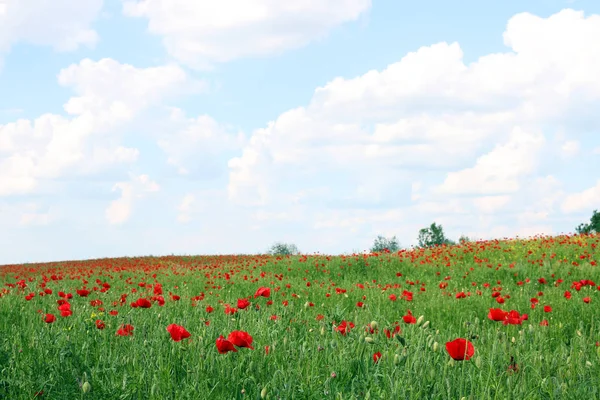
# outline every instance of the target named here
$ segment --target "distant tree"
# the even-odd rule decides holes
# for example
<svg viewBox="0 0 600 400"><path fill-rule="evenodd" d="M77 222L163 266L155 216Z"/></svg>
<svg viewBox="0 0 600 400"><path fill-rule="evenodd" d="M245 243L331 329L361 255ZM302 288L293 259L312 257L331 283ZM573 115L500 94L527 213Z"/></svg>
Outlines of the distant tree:
<svg viewBox="0 0 600 400"><path fill-rule="evenodd" d="M378 235L374 242L374 243L370 251L373 253L377 252L378 253L383 252L386 248L390 252L396 252L400 249L399 243L395 235L391 238L386 238L380 235Z"/></svg>
<svg viewBox="0 0 600 400"><path fill-rule="evenodd" d="M445 237L442 225L437 225L434 221L430 227L421 229L418 236L418 247L432 247L442 245L444 244L449 245L454 245L455 243L449 239Z"/></svg>
<svg viewBox="0 0 600 400"><path fill-rule="evenodd" d="M295 255L299 254L299 250L295 244L287 243L277 242L272 245L268 251L268 254L275 255L283 256L290 255Z"/></svg>
<svg viewBox="0 0 600 400"><path fill-rule="evenodd" d="M460 244L464 244L472 241L469 237L465 235L461 235L460 239L459 237L459 242Z"/></svg>
<svg viewBox="0 0 600 400"><path fill-rule="evenodd" d="M600 213L595 209L588 225L583 223L576 227L576 232L579 234L583 234L600 233Z"/></svg>

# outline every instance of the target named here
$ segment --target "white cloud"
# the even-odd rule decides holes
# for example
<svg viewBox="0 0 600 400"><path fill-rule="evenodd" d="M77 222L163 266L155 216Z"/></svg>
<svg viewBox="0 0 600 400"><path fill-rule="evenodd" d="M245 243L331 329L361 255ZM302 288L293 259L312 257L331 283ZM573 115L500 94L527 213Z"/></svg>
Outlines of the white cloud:
<svg viewBox="0 0 600 400"><path fill-rule="evenodd" d="M490 152L478 158L474 167L465 169L458 172L450 172L442 185L433 189L435 193L446 194L491 194L512 193L520 189L519 178L534 172L539 151L544 141L544 136L540 133L528 133L516 127L512 132L510 138L506 144L498 145Z"/></svg>
<svg viewBox="0 0 600 400"><path fill-rule="evenodd" d="M124 147L119 142L116 127L131 120L144 109L156 104L169 95L189 90L190 81L182 69L172 65L160 67L138 68L109 59L103 59L96 62L87 59L61 70L58 79L61 85L72 87L78 96L73 97L64 105L69 117L53 114L44 114L34 120L20 119L15 122L0 126L0 196L29 193L36 190L40 180L50 180L65 175L83 175L93 173L116 164L134 162L140 153L137 149Z"/></svg>
<svg viewBox="0 0 600 400"><path fill-rule="evenodd" d="M70 115L84 116L89 115L99 124L104 123L109 124L129 120L139 111L171 95L178 94L185 90L190 90L191 85L195 91L204 88L201 82L190 81L182 68L176 65L172 65L144 68L137 68L128 64L122 64L115 60L109 58L105 58L98 61L87 59L82 60L79 64L74 64L60 71L57 81L64 86L71 87L78 96L70 98L64 106L65 111Z"/></svg>
<svg viewBox="0 0 600 400"><path fill-rule="evenodd" d="M472 161L481 150L494 148L489 154L479 157L473 167L450 173L438 193L503 194L519 190L523 177L536 173L542 147L547 143L544 130L548 123L557 121L566 126L577 122L578 110L588 108L600 98L600 76L595 71L600 69L600 16L584 17L583 13L565 10L546 19L527 14L518 14L509 21L504 37L513 52L486 55L469 65L463 63L460 45L443 43L421 48L381 71L374 70L353 79L336 78L316 90L309 105L286 111L264 128L255 130L240 156L230 159L229 195L231 199L250 205L267 204L274 200L273 190L281 191L281 182L301 188L304 183L321 176L345 173L355 176L353 183L359 185L380 174L388 177L386 184L398 183L397 171L408 171L401 179L427 169L439 170L474 165ZM576 141L577 129L570 129L567 140Z"/></svg>
<svg viewBox="0 0 600 400"><path fill-rule="evenodd" d="M370 8L372 0L330 0L326 1L304 0L287 1L267 0L224 0L216 2L207 0L190 1L186 0L129 0L124 3L123 14L133 17L144 17L148 19L148 30L152 33L163 36L163 41L168 52L177 60L190 66L204 68L215 62L224 62L243 57L271 54L303 46L312 41L323 37L335 27L343 23L356 20Z"/></svg>
<svg viewBox="0 0 600 400"><path fill-rule="evenodd" d="M580 147L580 143L577 141L573 140L569 140L564 142L561 147L561 155L565 158L571 158L575 156L579 153Z"/></svg>
<svg viewBox="0 0 600 400"><path fill-rule="evenodd" d="M192 194L186 194L183 198L178 208L179 213L177 219L180 222L185 223L191 220L190 212L195 201L195 196Z"/></svg>
<svg viewBox="0 0 600 400"><path fill-rule="evenodd" d="M596 207L600 204L600 180L596 181L596 185L581 192L568 195L564 200L561 207L563 212L568 213L572 213L587 210Z"/></svg>
<svg viewBox="0 0 600 400"><path fill-rule="evenodd" d="M511 197L507 195L501 195L499 196L488 196L478 197L473 199L473 204L479 212L484 213L491 214L496 213L502 209L510 201Z"/></svg>
<svg viewBox="0 0 600 400"><path fill-rule="evenodd" d="M24 226L35 225L47 225L51 223L56 220L58 216L57 212L51 209L45 212L39 210L40 207L36 204L30 204L28 210L22 214L21 213L19 224Z"/></svg>
<svg viewBox="0 0 600 400"><path fill-rule="evenodd" d="M132 174L130 181L117 182L112 189L114 191L121 190L121 196L117 199L111 202L105 213L106 218L111 225L115 225L124 223L130 218L135 201L144 197L148 193L160 191L160 186L155 182L151 181L148 175L133 176Z"/></svg>
<svg viewBox="0 0 600 400"><path fill-rule="evenodd" d="M72 51L83 45L90 47L95 45L99 39L97 32L90 27L99 15L103 5L103 0L54 0L50 1L28 0L4 0L0 8L0 52L8 51L12 45L22 42L38 45L50 46L59 51Z"/></svg>
<svg viewBox="0 0 600 400"><path fill-rule="evenodd" d="M186 118L182 110L174 109L171 114L172 128L177 130L175 134L170 133L159 139L158 144L167 155L167 162L175 167L180 174L185 175L192 174L206 176L217 175L221 172L226 173L227 164L222 161L224 157L230 158L239 151L245 142L245 138L242 132L234 133L227 127L221 125L209 116L203 115L196 118Z"/></svg>

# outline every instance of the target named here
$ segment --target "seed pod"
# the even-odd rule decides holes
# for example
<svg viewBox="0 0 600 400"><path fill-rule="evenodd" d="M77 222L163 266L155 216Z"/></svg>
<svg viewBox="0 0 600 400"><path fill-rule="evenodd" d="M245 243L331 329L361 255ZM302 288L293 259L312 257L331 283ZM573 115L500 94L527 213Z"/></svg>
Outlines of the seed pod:
<svg viewBox="0 0 600 400"><path fill-rule="evenodd" d="M424 319L424 316L422 315L418 317L417 322L416 321L417 326L419 326L423 323Z"/></svg>
<svg viewBox="0 0 600 400"><path fill-rule="evenodd" d="M261 399L265 399L267 395L267 388L266 386L261 390L261 394L260 392Z"/></svg>
<svg viewBox="0 0 600 400"><path fill-rule="evenodd" d="M378 328L378 324L377 321L371 321L370 326L371 330L372 328L373 330Z"/></svg>
<svg viewBox="0 0 600 400"><path fill-rule="evenodd" d="M436 352L439 350L439 344L438 342L434 342L433 345L433 351Z"/></svg>
<svg viewBox="0 0 600 400"><path fill-rule="evenodd" d="M366 338L364 339L366 343L372 344L376 342L375 341L372 337L366 336L368 337L364 337Z"/></svg>
<svg viewBox="0 0 600 400"><path fill-rule="evenodd" d="M91 386L89 382L87 381L85 381L82 386L81 389L84 394L90 392L91 390Z"/></svg>

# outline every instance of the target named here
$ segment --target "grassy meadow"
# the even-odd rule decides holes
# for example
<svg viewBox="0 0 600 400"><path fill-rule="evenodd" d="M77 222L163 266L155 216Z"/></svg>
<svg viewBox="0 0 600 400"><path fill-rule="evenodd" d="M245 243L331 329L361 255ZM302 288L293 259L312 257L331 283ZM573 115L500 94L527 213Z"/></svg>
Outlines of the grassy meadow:
<svg viewBox="0 0 600 400"><path fill-rule="evenodd" d="M108 259L0 266L0 399L496 399L600 399L600 236L585 235L474 242L449 247L339 256L313 255L289 256L181 256Z"/></svg>

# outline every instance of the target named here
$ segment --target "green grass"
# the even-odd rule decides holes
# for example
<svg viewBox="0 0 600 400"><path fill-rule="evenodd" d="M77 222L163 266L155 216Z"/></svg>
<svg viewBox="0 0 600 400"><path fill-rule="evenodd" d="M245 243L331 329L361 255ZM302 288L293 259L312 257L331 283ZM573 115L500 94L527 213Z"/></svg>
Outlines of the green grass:
<svg viewBox="0 0 600 400"><path fill-rule="evenodd" d="M600 341L599 296L598 236L564 237L482 242L446 248L407 251L397 254L356 255L343 257L311 256L278 257L264 256L181 257L114 259L0 267L0 336L0 399L33 399L39 391L42 399L261 399L261 392L268 399L426 399L583 399L600 398L600 354L595 342ZM215 339L238 329L252 334L254 350L239 348L237 353L218 354ZM445 349L445 343L458 338L471 338L476 354L468 361L453 361ZM153 287L141 288L139 282L161 283L166 305L142 309L129 306L139 297L153 297ZM520 325L507 325L487 319L489 308L520 311L530 317ZM57 308L58 291L71 292L72 316L62 318ZM172 323L183 325L191 334L190 339L174 343L165 328ZM238 298L249 298L253 305L232 315L224 314L224 302L235 307ZM88 297L77 296L75 289L97 287L96 278L112 286L104 294L94 290ZM344 337L333 326L344 320L357 325ZM115 336L121 323L135 326L133 337ZM402 327L399 337L388 339L382 330L393 327L397 320ZM416 317L423 316L421 324L405 324L402 319L409 308ZM271 287L271 298L252 297L260 286ZM49 325L41 321L44 313L55 313L57 321ZM576 291L571 283L586 279L595 282ZM500 287L506 303L498 304L491 293ZM45 276L52 295L39 296ZM366 334L365 327L376 320L379 332ZM415 293L412 302L401 298L404 289ZM104 313L89 304L94 299L102 300ZM27 288L6 287L25 278ZM129 295L124 305L113 306L125 292ZM107 328L98 331L94 320L103 319ZM84 394L80 385L87 379L92 390ZM465 299L454 298L459 291L471 292ZM192 307L192 297L203 294L204 298ZM540 300L535 310L530 307L533 296ZM382 358L374 364L373 353L381 352ZM511 355L519 370L510 371ZM24 298L29 292L38 294L29 301ZM544 313L543 305L551 305L552 312ZM567 289L573 294L570 300L563 296ZM182 296L174 302L168 292ZM397 294L398 301L390 301L389 294ZM207 304L215 308L210 314L205 311ZM118 316L106 314L116 308ZM546 318L550 326L538 325ZM338 295L335 288L347 289ZM52 281L52 274L63 278ZM537 282L544 276L547 284ZM365 342L366 335L375 343Z"/></svg>

